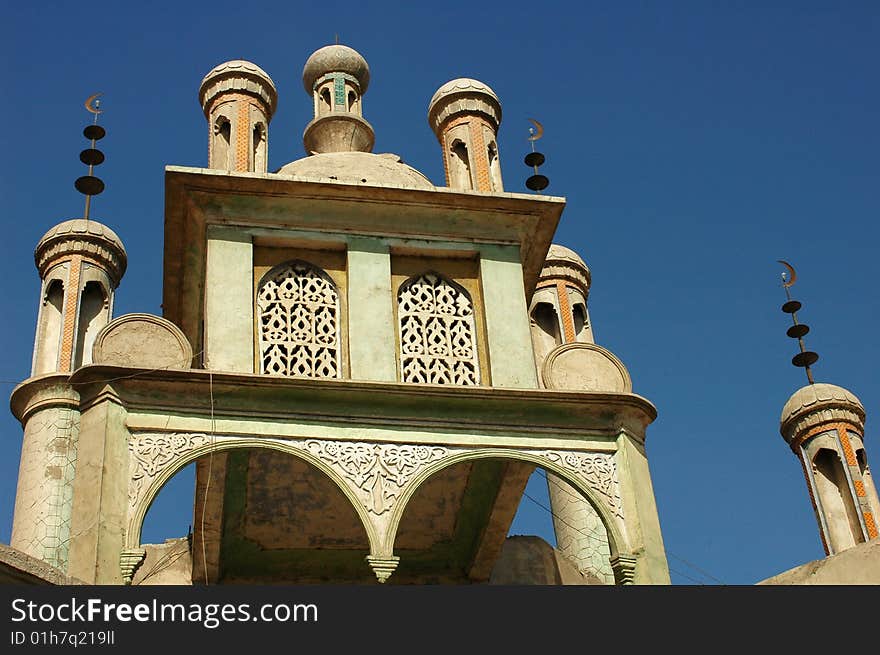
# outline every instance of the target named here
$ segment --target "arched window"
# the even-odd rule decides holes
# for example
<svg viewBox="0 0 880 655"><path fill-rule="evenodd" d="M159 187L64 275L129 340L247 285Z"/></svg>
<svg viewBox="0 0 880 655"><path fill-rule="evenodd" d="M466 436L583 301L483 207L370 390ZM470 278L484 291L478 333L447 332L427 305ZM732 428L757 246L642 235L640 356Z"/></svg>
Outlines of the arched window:
<svg viewBox="0 0 880 655"><path fill-rule="evenodd" d="M57 278L47 282L39 319L36 354L33 370L35 375L57 371L58 361L63 320L64 286L63 282Z"/></svg>
<svg viewBox="0 0 880 655"><path fill-rule="evenodd" d="M214 124L214 136L212 158L213 167L231 170L232 166L231 158L232 150L230 146L231 142L231 122L227 117L222 115L217 117Z"/></svg>
<svg viewBox="0 0 880 655"><path fill-rule="evenodd" d="M265 276L259 286L257 294L257 306L261 373L295 377L340 378L339 315L339 297L334 283L323 271L304 261L295 260L276 267Z"/></svg>
<svg viewBox="0 0 880 655"><path fill-rule="evenodd" d="M401 379L405 382L466 385L478 385L480 380L472 302L465 289L436 273L428 272L407 280L398 290L398 315L400 330L400 355Z"/></svg>
<svg viewBox="0 0 880 655"><path fill-rule="evenodd" d="M253 125L252 136L250 170L256 172L265 172L266 168L266 147L267 143L266 136L266 129L263 123L259 122Z"/></svg>
<svg viewBox="0 0 880 655"><path fill-rule="evenodd" d="M827 448L820 448L813 458L813 469L816 486L828 529L833 552L838 552L864 541L856 508L851 495L842 463L837 453Z"/></svg>
<svg viewBox="0 0 880 655"><path fill-rule="evenodd" d="M450 147L450 183L453 188L467 190L472 190L474 187L471 175L469 156L467 147L465 143L459 139L455 139Z"/></svg>
<svg viewBox="0 0 880 655"><path fill-rule="evenodd" d="M492 190L498 192L503 191L501 177L500 164L497 146L494 142L490 142L487 148L487 154L489 165L490 179Z"/></svg>
<svg viewBox="0 0 880 655"><path fill-rule="evenodd" d="M73 368L78 368L83 365L91 363L91 350L98 332L108 321L106 313L109 309L107 299L103 289L98 282L92 281L86 283L81 293L77 330L76 345Z"/></svg>

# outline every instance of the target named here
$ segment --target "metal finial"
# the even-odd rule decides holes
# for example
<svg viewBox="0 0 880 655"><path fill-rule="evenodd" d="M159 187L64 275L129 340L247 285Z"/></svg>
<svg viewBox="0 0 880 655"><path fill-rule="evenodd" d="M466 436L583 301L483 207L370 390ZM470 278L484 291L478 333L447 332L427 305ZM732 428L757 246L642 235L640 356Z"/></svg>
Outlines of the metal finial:
<svg viewBox="0 0 880 655"><path fill-rule="evenodd" d="M104 189L103 181L92 175L94 166L101 164L104 160L104 154L99 150L95 148L96 141L104 137L106 133L103 127L98 125L98 115L104 111L100 107L100 101L98 97L102 93L95 93L84 102L85 109L94 115L93 123L85 128L83 132L84 136L91 141L91 147L81 152L80 157L81 162L89 166L88 174L79 178L75 181L75 188L86 196L84 215L84 220L89 221L91 196L101 193Z"/></svg>
<svg viewBox="0 0 880 655"><path fill-rule="evenodd" d="M529 128L529 135L528 139L531 145L531 152L527 154L524 160L526 165L533 168L534 174L527 179L525 185L531 190L538 192L546 188L549 184L549 179L545 176L538 173L538 167L545 162L545 158L543 154L535 151L535 142L543 136L544 130L543 126L536 119L529 119L533 126Z"/></svg>
<svg viewBox="0 0 880 655"><path fill-rule="evenodd" d="M809 384L814 384L811 367L820 358L816 352L806 350L803 338L809 331L809 327L805 324L799 323L797 319L797 312L802 306L801 302L791 299L790 288L797 281L797 274L792 265L783 260L777 260L787 269L781 273L782 285L786 294L787 301L782 305L782 311L792 316L793 324L787 331L787 335L798 340L800 352L792 358L792 365L804 368Z"/></svg>

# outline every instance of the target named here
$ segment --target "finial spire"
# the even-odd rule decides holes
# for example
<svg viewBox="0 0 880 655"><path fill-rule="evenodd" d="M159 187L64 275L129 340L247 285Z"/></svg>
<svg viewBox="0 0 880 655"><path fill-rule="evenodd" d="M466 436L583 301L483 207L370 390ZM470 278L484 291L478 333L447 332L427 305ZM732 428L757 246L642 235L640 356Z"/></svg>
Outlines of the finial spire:
<svg viewBox="0 0 880 655"><path fill-rule="evenodd" d="M801 302L791 299L790 288L797 281L797 274L792 265L783 260L777 260L787 269L780 274L787 300L782 307L782 311L792 316L793 324L787 331L787 335L798 340L800 352L792 358L792 364L797 367L804 368L809 384L815 384L812 373L811 367L820 358L816 352L806 350L803 338L811 329L805 324L799 323L797 317L797 312L802 306Z"/></svg>
<svg viewBox="0 0 880 655"><path fill-rule="evenodd" d="M534 174L527 179L525 183L527 188L536 192L540 192L549 185L549 180L546 176L539 174L538 169L546 160L543 154L535 151L535 142L542 137L544 133L544 129L541 123L534 119L529 119L533 126L529 128L529 135L528 139L531 145L531 152L527 154L524 160L526 165L533 168Z"/></svg>
<svg viewBox="0 0 880 655"><path fill-rule="evenodd" d="M96 93L89 97L84 104L86 109L94 115L93 123L84 129L83 134L91 142L90 148L83 150L80 154L81 162L88 165L88 174L79 178L75 181L75 188L86 196L84 214L84 220L89 221L91 197L104 191L105 185L100 178L93 176L94 166L100 165L105 159L104 154L99 150L95 148L96 142L104 137L106 133L103 127L98 125L98 115L104 111L100 109L100 101L98 97L102 93Z"/></svg>

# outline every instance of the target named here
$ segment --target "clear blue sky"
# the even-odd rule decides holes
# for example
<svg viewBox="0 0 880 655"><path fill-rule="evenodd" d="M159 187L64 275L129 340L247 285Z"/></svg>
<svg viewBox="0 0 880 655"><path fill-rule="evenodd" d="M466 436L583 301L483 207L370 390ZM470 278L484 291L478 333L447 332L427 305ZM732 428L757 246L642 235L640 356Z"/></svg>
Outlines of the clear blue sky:
<svg viewBox="0 0 880 655"><path fill-rule="evenodd" d="M789 363L797 345L786 337L777 259L791 260L801 276L793 294L805 303L799 319L813 327L807 345L821 354L815 377L850 388L866 405L868 461L880 467L878 350L878 218L880 214L880 84L880 6L875 2L649 2L246 3L217 0L207 3L12 3L0 24L4 93L0 187L3 199L1 375L6 393L29 373L40 282L31 255L40 235L57 222L82 215L83 201L72 183L86 168L77 161L88 116L81 104L92 93L103 92L106 163L98 169L108 189L93 202L93 217L114 228L127 246L130 267L117 293L115 313L160 312L165 165L205 166L208 130L196 98L200 80L216 63L235 58L251 59L271 75L280 93L279 108L270 128L270 171L304 155L300 136L312 110L299 76L309 53L338 37L367 57L373 75L363 111L376 130L376 152L395 152L438 184L444 183L439 147L426 122L427 102L438 86L456 76L476 77L495 89L504 107L499 146L506 189L525 192L528 117L542 121L550 193L568 198L556 241L579 251L594 272L590 309L597 341L617 354L630 369L636 391L656 404L660 416L648 431L648 454L674 583L714 582L690 564L728 584L748 584L823 555L800 466L777 432L781 406L806 378ZM0 413L0 539L8 544L21 442L21 428L6 410ZM151 512L146 539L184 534L188 524L188 481L182 477ZM545 512L524 499L513 532L548 534L550 522ZM535 484L529 494L547 494Z"/></svg>

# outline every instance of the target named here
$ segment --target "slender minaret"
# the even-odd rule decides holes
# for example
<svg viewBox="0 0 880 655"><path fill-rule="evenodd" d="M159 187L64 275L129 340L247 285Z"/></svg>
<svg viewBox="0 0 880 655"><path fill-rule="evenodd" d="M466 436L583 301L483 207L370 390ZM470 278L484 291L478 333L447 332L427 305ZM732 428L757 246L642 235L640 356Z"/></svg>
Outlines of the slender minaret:
<svg viewBox="0 0 880 655"><path fill-rule="evenodd" d="M369 67L363 56L352 48L338 44L321 47L309 57L304 66L302 80L306 93L312 96L314 104L314 118L304 129L303 142L306 154L319 154L335 152L372 152L375 138L373 128L363 117L362 100L370 81Z"/></svg>
<svg viewBox="0 0 880 655"><path fill-rule="evenodd" d="M587 303L591 282L591 272L584 262L574 251L554 243L549 250L530 307L531 330L536 363L543 387L550 386L541 374L549 354L566 344L582 343L594 344ZM577 566L582 573L594 576L604 583L613 584L615 580L610 561L610 551L604 527L594 508L569 484L549 472L547 477L554 528L558 550Z"/></svg>
<svg viewBox="0 0 880 655"><path fill-rule="evenodd" d="M273 81L263 70L251 62L240 60L234 60L220 64L209 72L202 81L199 90L199 99L209 126L209 168L231 171L266 173L268 162L268 127L277 106L277 93Z"/></svg>
<svg viewBox="0 0 880 655"><path fill-rule="evenodd" d="M96 334L111 320L114 292L125 271L127 259L123 243L110 228L90 218L91 197L103 191L104 183L92 174L94 167L103 162L104 154L94 146L106 133L97 122L98 110L94 95L85 105L95 116L95 123L86 127L83 134L91 141L90 147L80 153L80 160L89 166L89 174L76 179L76 188L86 196L84 217L65 221L53 227L40 239L35 251L35 262L41 278L41 291L30 383L34 395L21 419L24 433L11 539L12 546L62 569L67 565L71 507L79 427L79 398L74 386L67 382L70 372L91 362L92 348Z"/></svg>
<svg viewBox="0 0 880 655"><path fill-rule="evenodd" d="M447 82L436 91L429 104L428 121L442 148L447 186L453 189L486 192L502 192L503 188L497 140L497 135L502 116L501 104L495 92L482 82L467 78L459 78Z"/></svg>
<svg viewBox="0 0 880 655"><path fill-rule="evenodd" d="M782 411L780 429L782 435L800 461L816 516L824 549L827 555L834 554L878 536L877 518L880 512L880 502L871 474L864 445L865 410L858 398L847 389L831 384L814 382L811 366L818 360L818 354L805 349L803 338L809 331L809 326L798 322L797 312L803 305L790 297L790 288L797 279L794 269L787 262L781 262L787 269L782 278L787 300L781 309L792 316L793 325L787 331L787 335L799 341L800 352L791 359L794 365L805 369L808 384L795 392L786 403Z"/></svg>

